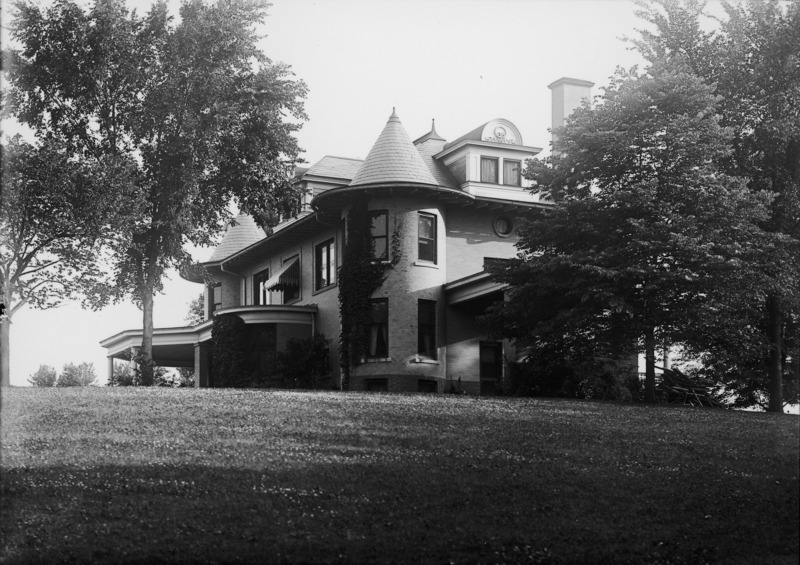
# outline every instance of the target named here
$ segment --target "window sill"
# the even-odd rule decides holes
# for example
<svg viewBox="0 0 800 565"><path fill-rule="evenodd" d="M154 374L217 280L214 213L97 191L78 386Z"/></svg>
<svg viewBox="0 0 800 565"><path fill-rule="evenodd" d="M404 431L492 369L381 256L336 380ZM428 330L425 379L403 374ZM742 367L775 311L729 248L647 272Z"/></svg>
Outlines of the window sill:
<svg viewBox="0 0 800 565"><path fill-rule="evenodd" d="M440 361L438 360L425 357L421 357L417 356L411 360L411 363L426 364L436 365L440 365Z"/></svg>
<svg viewBox="0 0 800 565"><path fill-rule="evenodd" d="M426 267L430 268L439 269L439 268L438 264L432 262L424 261L419 261L419 260L412 263L416 266Z"/></svg>
<svg viewBox="0 0 800 565"><path fill-rule="evenodd" d="M316 295L324 292L336 287L338 283L334 283L334 284L329 285L318 289L313 292L311 296Z"/></svg>
<svg viewBox="0 0 800 565"><path fill-rule="evenodd" d="M363 363L387 363L392 361L393 360L389 357L385 357L387 358L365 358L367 359L362 358L361 361Z"/></svg>

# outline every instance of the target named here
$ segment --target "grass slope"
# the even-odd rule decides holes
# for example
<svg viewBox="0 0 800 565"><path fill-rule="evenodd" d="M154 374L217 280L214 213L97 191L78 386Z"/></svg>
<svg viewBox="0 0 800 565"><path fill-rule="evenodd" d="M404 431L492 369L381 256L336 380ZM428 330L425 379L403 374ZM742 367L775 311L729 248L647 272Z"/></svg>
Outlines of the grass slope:
<svg viewBox="0 0 800 565"><path fill-rule="evenodd" d="M800 418L774 415L684 408L529 399L479 399L447 396L277 392L233 390L106 389L3 389L0 563L424 562L429 563L797 563L798 553L798 443Z"/></svg>

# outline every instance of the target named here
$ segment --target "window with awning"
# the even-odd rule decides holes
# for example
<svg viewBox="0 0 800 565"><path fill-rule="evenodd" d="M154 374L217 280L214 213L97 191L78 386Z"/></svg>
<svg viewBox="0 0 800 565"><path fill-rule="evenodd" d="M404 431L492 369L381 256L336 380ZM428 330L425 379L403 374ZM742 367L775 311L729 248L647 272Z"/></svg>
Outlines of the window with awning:
<svg viewBox="0 0 800 565"><path fill-rule="evenodd" d="M276 292L283 292L283 300L284 304L300 298L300 266L299 255L297 255L285 260L283 266L264 284L265 290Z"/></svg>

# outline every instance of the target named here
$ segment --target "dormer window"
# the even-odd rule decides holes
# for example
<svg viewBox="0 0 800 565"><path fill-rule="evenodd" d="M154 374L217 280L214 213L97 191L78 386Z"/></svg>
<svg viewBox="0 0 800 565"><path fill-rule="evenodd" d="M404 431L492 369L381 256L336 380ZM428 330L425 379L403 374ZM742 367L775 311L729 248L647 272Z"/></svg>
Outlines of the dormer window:
<svg viewBox="0 0 800 565"><path fill-rule="evenodd" d="M503 164L503 185L521 186L521 161L504 159Z"/></svg>
<svg viewBox="0 0 800 565"><path fill-rule="evenodd" d="M498 182L498 159L496 158L481 157L481 182L497 184Z"/></svg>

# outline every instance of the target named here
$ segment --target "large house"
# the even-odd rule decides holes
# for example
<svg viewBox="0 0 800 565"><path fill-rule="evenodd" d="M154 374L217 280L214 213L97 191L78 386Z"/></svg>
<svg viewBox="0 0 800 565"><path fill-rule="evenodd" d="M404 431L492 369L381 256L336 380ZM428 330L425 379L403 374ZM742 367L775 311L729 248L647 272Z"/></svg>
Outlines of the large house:
<svg viewBox="0 0 800 565"><path fill-rule="evenodd" d="M350 390L443 392L454 387L471 394L491 394L507 368L504 360L516 357L509 343L489 339L477 318L492 303L503 298L504 288L490 278L484 267L486 260L516 256L516 227L521 220L548 206L526 190L528 184L521 174L525 161L542 150L525 144L517 127L506 119L494 119L449 142L441 137L434 128L412 142L394 111L365 160L326 156L309 168L298 168L295 179L306 193L301 211L266 235L249 216L240 214L203 267L215 282L205 287L205 321L193 327L155 328L153 339L153 360L161 366L194 367L196 387L214 386L211 367L212 317L222 314L235 314L251 328L263 330L260 346L266 354L284 350L288 340L322 333L327 339L330 386L341 384L338 349L340 322L337 271L342 262L346 217L355 200L366 201L372 220L371 234L377 261L393 261L382 286L372 295L368 351L350 375ZM565 78L552 83L554 128L590 94L591 82ZM141 330L127 330L100 342L108 351L110 372L115 358L127 359L141 342Z"/></svg>

